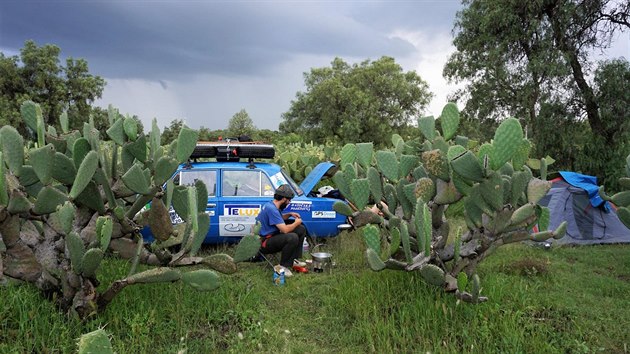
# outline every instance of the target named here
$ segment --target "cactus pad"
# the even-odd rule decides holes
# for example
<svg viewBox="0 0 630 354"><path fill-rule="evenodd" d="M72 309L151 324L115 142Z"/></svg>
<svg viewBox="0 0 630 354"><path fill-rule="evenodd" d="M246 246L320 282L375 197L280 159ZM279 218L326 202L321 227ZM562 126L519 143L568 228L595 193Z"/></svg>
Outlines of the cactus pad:
<svg viewBox="0 0 630 354"><path fill-rule="evenodd" d="M532 178L529 182L527 186L527 198L529 203L535 204L543 198L551 188L552 182L548 181L544 181L536 178Z"/></svg>
<svg viewBox="0 0 630 354"><path fill-rule="evenodd" d="M467 150L463 147L459 145L453 145L448 147L447 152L447 158L449 162L450 162L457 157L467 152L469 150Z"/></svg>
<svg viewBox="0 0 630 354"><path fill-rule="evenodd" d="M420 198L423 202L428 202L434 198L436 192L436 188L434 182L429 178L423 177L416 181L414 192L415 199Z"/></svg>
<svg viewBox="0 0 630 354"><path fill-rule="evenodd" d="M367 247L375 251L376 255L381 253L381 241L379 229L375 226L370 224L361 229L363 237L365 240Z"/></svg>
<svg viewBox="0 0 630 354"><path fill-rule="evenodd" d="M167 267L157 267L159 268L154 268L138 273L132 275L126 278L127 284L150 283L172 282L180 280L182 274L177 270Z"/></svg>
<svg viewBox="0 0 630 354"><path fill-rule="evenodd" d="M139 161L143 163L147 161L147 150L146 137L144 134L140 134L140 136L134 141L130 142L125 145L129 153L135 158Z"/></svg>
<svg viewBox="0 0 630 354"><path fill-rule="evenodd" d="M553 234L553 238L556 239L560 239L564 237L565 236L568 224L567 221L563 221L554 231Z"/></svg>
<svg viewBox="0 0 630 354"><path fill-rule="evenodd" d="M448 181L450 180L449 171L449 165L445 153L438 149L435 149L430 151L426 151L422 153L423 166L429 175Z"/></svg>
<svg viewBox="0 0 630 354"><path fill-rule="evenodd" d="M548 239L553 237L553 231L552 231L546 230L548 231L543 231L531 234L531 239L535 241L544 241Z"/></svg>
<svg viewBox="0 0 630 354"><path fill-rule="evenodd" d="M78 342L78 354L89 354L93 353L106 354L112 354L114 353L112 345L106 332L102 329L98 329L94 331L81 336Z"/></svg>
<svg viewBox="0 0 630 354"><path fill-rule="evenodd" d="M138 126L136 120L133 118L128 116L123 119L123 128L124 132L129 140L134 142L137 138L138 130Z"/></svg>
<svg viewBox="0 0 630 354"><path fill-rule="evenodd" d="M333 205L333 210L340 214L347 216L352 216L353 212L349 205L346 203L342 201L335 201Z"/></svg>
<svg viewBox="0 0 630 354"><path fill-rule="evenodd" d="M341 156L341 166L344 166L344 169L347 164L354 164L357 158L357 146L353 144L347 144L343 146L343 147L340 154Z"/></svg>
<svg viewBox="0 0 630 354"><path fill-rule="evenodd" d="M630 228L630 209L627 207L621 207L617 209L617 214L620 220L626 227Z"/></svg>
<svg viewBox="0 0 630 354"><path fill-rule="evenodd" d="M458 290L459 292L463 292L465 291L468 284L468 278L465 272L460 272L457 277L457 284Z"/></svg>
<svg viewBox="0 0 630 354"><path fill-rule="evenodd" d="M7 210L12 214L16 214L28 212L32 208L32 204L26 197L23 193L17 190L15 190L11 193L7 208Z"/></svg>
<svg viewBox="0 0 630 354"><path fill-rule="evenodd" d="M401 155L400 160L400 170L399 177L404 178L409 175L409 174L414 168L418 166L419 162L419 158L417 156L409 155Z"/></svg>
<svg viewBox="0 0 630 354"><path fill-rule="evenodd" d="M154 181L155 185L161 185L167 181L175 172L178 166L177 160L167 156L163 156L159 158L156 164L155 170Z"/></svg>
<svg viewBox="0 0 630 354"><path fill-rule="evenodd" d="M455 134L459 126L460 119L459 112L456 105L452 102L448 102L444 107L441 114L440 119L443 136L445 140L451 139Z"/></svg>
<svg viewBox="0 0 630 354"><path fill-rule="evenodd" d="M492 169L496 170L502 167L507 162L511 160L513 156L520 147L520 143L523 139L523 130L518 120L514 118L508 118L501 123L495 132L493 143L493 153L491 156L491 165Z"/></svg>
<svg viewBox="0 0 630 354"><path fill-rule="evenodd" d="M72 199L76 199L83 191L90 182L98 166L98 155L96 151L89 151L79 166L75 180L70 191L69 196Z"/></svg>
<svg viewBox="0 0 630 354"><path fill-rule="evenodd" d="M20 177L20 171L24 162L24 142L22 136L18 133L16 129L9 125L5 125L0 130L0 146L3 153L4 160L5 160L9 169L15 176Z"/></svg>
<svg viewBox="0 0 630 354"><path fill-rule="evenodd" d="M357 179L352 181L350 187L353 200L357 209L362 210L367 204L369 200L370 192L369 183L367 179Z"/></svg>
<svg viewBox="0 0 630 354"><path fill-rule="evenodd" d="M33 210L34 213L40 215L53 213L57 208L57 206L63 204L67 200L67 196L56 188L50 186L46 186L41 189L37 196Z"/></svg>
<svg viewBox="0 0 630 354"><path fill-rule="evenodd" d="M198 230L196 230L195 234L190 247L190 253L189 253L191 257L196 255L200 248L209 230L210 226L210 216L203 211L197 214Z"/></svg>
<svg viewBox="0 0 630 354"><path fill-rule="evenodd" d="M179 133L177 141L176 152L176 156L177 160L181 163L186 162L194 150L196 143L198 139L198 132L187 127L188 126L183 126Z"/></svg>
<svg viewBox="0 0 630 354"><path fill-rule="evenodd" d="M333 175L333 181L340 192L343 196L347 198L351 198L350 186L349 186L344 177L344 172L340 170Z"/></svg>
<svg viewBox="0 0 630 354"><path fill-rule="evenodd" d="M102 260L104 256L103 250L99 248L91 248L86 252L82 258L82 273L85 277L92 278L96 277L96 272L99 267Z"/></svg>
<svg viewBox="0 0 630 354"><path fill-rule="evenodd" d="M436 179L435 196L433 200L436 204L441 205L453 204L454 203L461 199L462 196L457 189L453 181L447 182L441 179Z"/></svg>
<svg viewBox="0 0 630 354"><path fill-rule="evenodd" d="M127 188L137 193L145 195L149 194L150 190L142 168L140 164L136 163L124 174L121 178Z"/></svg>
<svg viewBox="0 0 630 354"><path fill-rule="evenodd" d="M151 204L151 208L149 210L148 220L149 226L155 238L160 241L166 241L170 237L173 232L173 228L169 214L168 210L162 201L162 200L154 197Z"/></svg>
<svg viewBox="0 0 630 354"><path fill-rule="evenodd" d="M503 190L503 181L501 177L497 173L493 171L487 179L480 183L479 187L482 195L484 199L491 208L496 211L502 209L503 205L503 199L504 195Z"/></svg>
<svg viewBox="0 0 630 354"><path fill-rule="evenodd" d="M612 201L615 205L623 207L629 207L630 205L630 190L626 190L626 191L619 192L613 195L611 198Z"/></svg>
<svg viewBox="0 0 630 354"><path fill-rule="evenodd" d="M481 163L477 157L470 151L466 151L465 153L459 155L453 159L452 158L451 164L453 171L464 179L469 180L476 182L481 182L483 179L483 171Z"/></svg>
<svg viewBox="0 0 630 354"><path fill-rule="evenodd" d="M205 269L201 269L193 271L182 274L181 280L188 285L199 291L211 291L217 289L221 284L220 279L217 273L211 270Z"/></svg>
<svg viewBox="0 0 630 354"><path fill-rule="evenodd" d="M388 151L381 151L376 151L376 156L377 166L380 171L385 177L394 182L398 180L399 166L395 153Z"/></svg>
<svg viewBox="0 0 630 354"><path fill-rule="evenodd" d="M410 245L410 239L407 222L402 221L400 231L401 241L406 260L407 263L411 264L413 260L412 257Z"/></svg>
<svg viewBox="0 0 630 354"><path fill-rule="evenodd" d="M364 169L368 169L372 162L373 156L373 143L356 143L357 155L357 159L360 164Z"/></svg>
<svg viewBox="0 0 630 354"><path fill-rule="evenodd" d="M390 255L394 255L398 250L400 246L401 242L401 238L400 231L397 227L392 227L390 233L390 239L391 237L390 244Z"/></svg>
<svg viewBox="0 0 630 354"><path fill-rule="evenodd" d="M368 178L370 192L373 197L375 202L381 201L383 197L382 182L381 176L377 169L371 166L367 170L367 180Z"/></svg>
<svg viewBox="0 0 630 354"><path fill-rule="evenodd" d="M235 263L242 262L250 259L256 256L261 246L261 241L259 236L251 234L242 238L236 247L234 258Z"/></svg>
<svg viewBox="0 0 630 354"><path fill-rule="evenodd" d="M443 270L435 265L431 264L426 264L420 268L420 273L424 280L428 283L432 285L439 286L443 286L445 282L445 274Z"/></svg>
<svg viewBox="0 0 630 354"><path fill-rule="evenodd" d="M55 148L51 143L45 146L37 149L35 149L30 152L29 161L42 184L47 185L51 182L52 176L53 166L55 154Z"/></svg>
<svg viewBox="0 0 630 354"><path fill-rule="evenodd" d="M76 177L76 170L75 166L73 162L69 157L62 153L56 152L54 156L54 161L52 169L52 177L56 180L64 184L69 185L73 184Z"/></svg>
<svg viewBox="0 0 630 354"><path fill-rule="evenodd" d="M65 243L68 250L71 262L72 268L76 274L80 274L83 268L82 263L83 257L85 253L85 247L83 242L80 236L76 232L72 231L67 234L65 239Z"/></svg>
<svg viewBox="0 0 630 354"><path fill-rule="evenodd" d="M425 116L427 117L422 117L418 119L418 126L420 130L423 135L427 140L431 141L435 138L436 134L435 125L435 120L433 116Z"/></svg>
<svg viewBox="0 0 630 354"><path fill-rule="evenodd" d="M379 271L385 269L386 267L385 263L380 259L379 254L369 247L367 250L366 248L366 256L368 263L370 267L373 271Z"/></svg>
<svg viewBox="0 0 630 354"><path fill-rule="evenodd" d="M226 254L213 254L213 255L203 258L202 263L206 265L215 270L224 274L232 274L237 271L237 267L232 257Z"/></svg>
<svg viewBox="0 0 630 354"><path fill-rule="evenodd" d="M1 150L0 152L0 206L7 206L9 200L8 195L6 178L5 165L3 158L3 154Z"/></svg>

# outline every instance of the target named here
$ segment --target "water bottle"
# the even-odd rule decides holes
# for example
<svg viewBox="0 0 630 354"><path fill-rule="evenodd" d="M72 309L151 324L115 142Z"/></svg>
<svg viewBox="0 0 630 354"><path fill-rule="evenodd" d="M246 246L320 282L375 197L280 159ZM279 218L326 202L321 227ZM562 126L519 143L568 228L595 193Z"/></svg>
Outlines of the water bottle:
<svg viewBox="0 0 630 354"><path fill-rule="evenodd" d="M309 245L306 239L306 237L303 242L303 256L307 254L308 254L309 250Z"/></svg>

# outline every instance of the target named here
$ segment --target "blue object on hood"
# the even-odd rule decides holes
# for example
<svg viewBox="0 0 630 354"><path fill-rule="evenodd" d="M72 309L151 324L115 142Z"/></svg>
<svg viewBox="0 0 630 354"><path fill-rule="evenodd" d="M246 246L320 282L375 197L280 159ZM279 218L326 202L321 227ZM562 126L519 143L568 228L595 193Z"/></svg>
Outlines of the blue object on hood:
<svg viewBox="0 0 630 354"><path fill-rule="evenodd" d="M609 213L610 207L608 203L601 198L599 194L599 187L597 183L597 177L566 171L560 171L559 173L567 183L571 184L572 186L584 189L588 194L590 202L593 207L598 207L603 205L604 210Z"/></svg>

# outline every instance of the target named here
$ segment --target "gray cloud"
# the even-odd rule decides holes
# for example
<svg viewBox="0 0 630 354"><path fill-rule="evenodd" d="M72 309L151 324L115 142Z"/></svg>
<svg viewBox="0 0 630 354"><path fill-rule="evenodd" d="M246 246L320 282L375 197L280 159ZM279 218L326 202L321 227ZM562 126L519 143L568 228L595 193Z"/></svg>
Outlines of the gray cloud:
<svg viewBox="0 0 630 354"><path fill-rule="evenodd" d="M259 128L277 129L282 112L288 111L290 102L303 87L303 73L314 67L326 66L337 56L351 63L386 55L395 57L406 70L419 70L420 63L432 73L441 71L439 57L429 61L426 53L439 48L441 56L448 44L420 41L420 46L412 39L415 35L401 36L394 33L416 33L448 39L455 13L460 6L459 1L305 1L115 1L69 0L61 1L5 0L0 2L0 47L5 54L16 54L27 39L34 39L38 44L53 43L62 48L62 56L86 58L91 72L104 77L108 83L102 99L96 103L103 106L111 103L126 113L137 114L147 126L154 117L163 128L173 119L184 119L190 127L225 128L230 117L241 109L246 109Z"/></svg>
<svg viewBox="0 0 630 354"><path fill-rule="evenodd" d="M186 1L177 2L139 1L126 2L76 1L5 1L0 4L0 45L9 48L21 48L25 39L31 38L41 43L54 43L60 46L67 55L87 58L92 68L105 76L120 78L171 79L201 73L232 75L264 75L269 73L269 68L288 60L295 54L370 57L385 55L397 57L409 54L414 48L401 39L387 37L387 28L424 25L413 14L422 15L422 3L405 2L399 3L350 3L235 2L208 2ZM400 23L398 19L401 14L407 14L408 23Z"/></svg>

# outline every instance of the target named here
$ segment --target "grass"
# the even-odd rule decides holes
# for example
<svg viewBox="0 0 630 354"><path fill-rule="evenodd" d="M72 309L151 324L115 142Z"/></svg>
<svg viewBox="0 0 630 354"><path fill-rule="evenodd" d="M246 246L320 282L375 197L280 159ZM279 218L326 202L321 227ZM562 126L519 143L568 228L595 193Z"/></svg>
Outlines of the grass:
<svg viewBox="0 0 630 354"><path fill-rule="evenodd" d="M197 292L180 283L136 286L125 289L99 317L85 324L68 318L30 286L13 284L0 288L0 353L63 353L76 351L75 340L82 334L103 326L112 336L113 346L118 353L175 353L185 348L190 353L216 352L331 353L377 352L486 353L490 352L583 353L597 352L626 353L630 350L630 246L595 246L546 250L523 245L504 246L482 263L479 269L484 294L490 297L489 302L478 305L458 304L453 296L423 282L418 274L387 270L376 273L369 270L363 257L364 247L357 234L345 233L326 244L337 264L332 274L300 274L288 279L284 287L273 286L271 268L263 263L240 264L238 273L223 277L223 286L215 292ZM105 284L125 276L129 265L124 260L108 259L99 276ZM207 253L231 251L221 248L203 250Z"/></svg>

